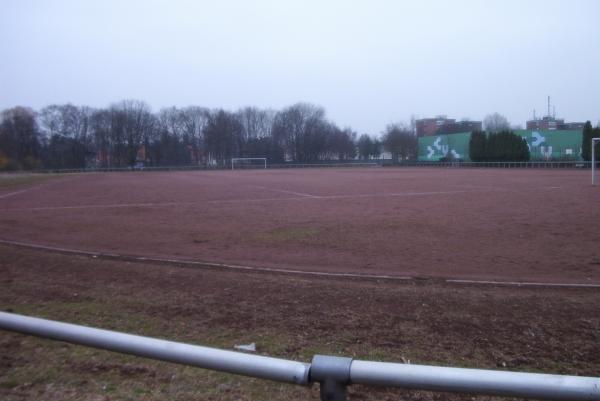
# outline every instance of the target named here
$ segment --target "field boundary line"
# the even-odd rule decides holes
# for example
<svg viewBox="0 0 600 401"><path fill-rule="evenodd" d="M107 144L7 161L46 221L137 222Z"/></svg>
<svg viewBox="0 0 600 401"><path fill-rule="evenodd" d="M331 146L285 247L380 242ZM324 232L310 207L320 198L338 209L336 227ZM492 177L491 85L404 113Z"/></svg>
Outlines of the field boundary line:
<svg viewBox="0 0 600 401"><path fill-rule="evenodd" d="M127 261L167 264L201 268L217 268L253 272L286 274L297 275L341 278L355 278L381 280L393 280L406 281L413 280L413 277L405 276L375 275L367 275L355 273L338 273L277 268L249 266L212 262L195 261L180 259L138 256L112 253L99 252L76 249L58 247L15 241L0 239L0 244L59 253L106 259L113 259Z"/></svg>
<svg viewBox="0 0 600 401"><path fill-rule="evenodd" d="M194 205L198 204L198 202L159 202L157 203L134 203L89 205L75 205L53 206L44 206L24 208L16 208L0 209L0 212L21 211L35 211L58 210L83 209L100 209L104 208L108 209L134 207L164 207L171 206Z"/></svg>
<svg viewBox="0 0 600 401"><path fill-rule="evenodd" d="M444 280L448 283L463 284L483 284L487 285L510 286L523 286L546 287L559 287L592 288L600 288L600 284L571 283L553 283L531 282L502 281L480 280L451 279L450 279Z"/></svg>
<svg viewBox="0 0 600 401"><path fill-rule="evenodd" d="M600 288L600 284L570 283L553 283L531 282L503 281L456 279L437 277L423 277L383 275L348 273L338 273L279 268L262 267L210 262L195 261L180 259L139 256L66 248L0 239L0 244L57 253L84 256L95 258L119 260L133 262L142 262L167 265L174 265L194 268L221 269L250 272L295 275L313 277L343 278L394 281L427 282L443 282L448 284L471 285L507 286L518 287L573 288Z"/></svg>

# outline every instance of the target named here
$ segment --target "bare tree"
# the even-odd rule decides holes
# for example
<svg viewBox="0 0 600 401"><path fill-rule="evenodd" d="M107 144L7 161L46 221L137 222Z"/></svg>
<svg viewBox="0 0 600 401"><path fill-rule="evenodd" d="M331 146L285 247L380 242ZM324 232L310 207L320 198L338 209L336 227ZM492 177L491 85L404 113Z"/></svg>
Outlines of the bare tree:
<svg viewBox="0 0 600 401"><path fill-rule="evenodd" d="M222 110L218 110L210 113L207 124L204 130L204 140L209 162L213 161L220 166L224 166L233 157L239 156L242 143L243 128L235 114Z"/></svg>
<svg viewBox="0 0 600 401"><path fill-rule="evenodd" d="M510 130L510 124L507 118L499 113L495 112L486 116L483 121L484 129L488 132L498 132L506 130Z"/></svg>
<svg viewBox="0 0 600 401"><path fill-rule="evenodd" d="M87 107L77 107L70 104L56 105L47 106L38 113L38 117L40 124L42 133L46 142L45 162L49 167L56 168L81 168L85 167L87 157L93 154L93 144L89 135L90 121L92 110Z"/></svg>
<svg viewBox="0 0 600 401"><path fill-rule="evenodd" d="M393 162L397 162L400 160L416 159L417 149L417 138L409 126L397 123L388 125L383 135L383 140L382 140L384 148L391 153Z"/></svg>
<svg viewBox="0 0 600 401"><path fill-rule="evenodd" d="M150 142L155 126L155 118L152 114L149 107L145 102L136 100L125 100L111 106L111 135L115 149L115 155L120 166L134 166L137 162L144 161L146 157L145 153L146 151L145 146Z"/></svg>
<svg viewBox="0 0 600 401"><path fill-rule="evenodd" d="M203 147L204 139L203 133L209 119L210 111L206 108L195 106L191 106L181 110L181 116L184 132L184 141L188 147L188 150L191 163L196 165L202 163L205 151Z"/></svg>
<svg viewBox="0 0 600 401"><path fill-rule="evenodd" d="M96 153L96 160L97 166L103 168L112 166L112 157L111 152L112 148L111 127L112 120L110 111L106 109L100 109L94 111L91 115L89 120L90 132L94 146L93 146Z"/></svg>
<svg viewBox="0 0 600 401"><path fill-rule="evenodd" d="M246 107L239 110L236 114L243 128L243 137L244 141L270 136L274 116L275 112L271 110L264 110L254 107Z"/></svg>
<svg viewBox="0 0 600 401"><path fill-rule="evenodd" d="M15 108L4 110L0 116L0 169L31 169L39 167L40 163L40 135L34 111L28 108L22 107L15 107Z"/></svg>
<svg viewBox="0 0 600 401"><path fill-rule="evenodd" d="M342 130L333 124L331 124L330 142L331 144L330 148L333 158L340 160L344 160L355 159L357 152L356 148L357 134L348 127Z"/></svg>
<svg viewBox="0 0 600 401"><path fill-rule="evenodd" d="M359 159L360 158L364 160L368 160L372 156L373 150L373 141L371 137L366 134L362 134L359 138L357 143Z"/></svg>
<svg viewBox="0 0 600 401"><path fill-rule="evenodd" d="M276 142L282 146L285 151L286 156L297 162L310 162L318 159L319 155L326 147L326 131L330 128L325 118L325 113L324 108L306 103L299 103L286 108L278 113L275 117L273 124L272 134Z"/></svg>

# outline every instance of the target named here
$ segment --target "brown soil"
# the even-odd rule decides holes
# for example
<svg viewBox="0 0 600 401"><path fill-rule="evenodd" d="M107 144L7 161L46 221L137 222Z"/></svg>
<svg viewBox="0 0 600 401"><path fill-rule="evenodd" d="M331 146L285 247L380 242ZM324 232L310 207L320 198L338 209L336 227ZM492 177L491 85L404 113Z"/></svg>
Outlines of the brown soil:
<svg viewBox="0 0 600 401"><path fill-rule="evenodd" d="M315 353L340 354L357 358L443 365L600 376L600 292L596 289L503 287L499 286L464 286L438 283L434 280L401 282L348 279L314 278L276 274L244 273L215 269L197 269L151 264L104 260L88 257L58 254L0 245L0 309L93 326L231 349L234 344L256 342L259 353L306 361ZM0 398L7 400L126 400L176 400L319 399L316 386L309 389L220 374L44 340L0 331ZM498 398L356 387L351 387L351 400L494 400Z"/></svg>
<svg viewBox="0 0 600 401"><path fill-rule="evenodd" d="M595 222L600 221L600 189L589 184L589 170L528 169L355 168L349 169L218 171L147 173L84 174L5 197L0 192L0 239L86 250L277 268L317 271L486 280L600 284L600 237Z"/></svg>

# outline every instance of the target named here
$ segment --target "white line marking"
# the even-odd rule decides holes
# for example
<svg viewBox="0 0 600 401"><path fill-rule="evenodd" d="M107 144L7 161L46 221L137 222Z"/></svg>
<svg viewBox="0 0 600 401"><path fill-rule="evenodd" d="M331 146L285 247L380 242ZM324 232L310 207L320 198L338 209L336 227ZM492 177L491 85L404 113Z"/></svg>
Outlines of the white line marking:
<svg viewBox="0 0 600 401"><path fill-rule="evenodd" d="M290 269L259 267L219 263L163 258L146 257L111 253L98 252L56 247L0 239L0 244L12 245L36 249L87 256L97 257L114 258L144 262L153 262L177 264L181 265L197 267L214 268L225 268L235 270L254 271L258 272L279 273L302 275L330 277L359 278L395 280L412 280L412 277L404 276L376 275L367 275L351 273L337 273L314 271L307 271Z"/></svg>
<svg viewBox="0 0 600 401"><path fill-rule="evenodd" d="M213 200L209 200L198 202L172 202L140 203L129 203L117 204L95 205L45 206L37 207L0 209L0 212L31 211L61 210L64 209L88 209L140 207L157 207L193 205L237 203L266 202L292 201L311 200L326 200L349 199L372 198L395 197L429 196L436 195L448 195L468 193L487 192L493 192L504 191L501 189L479 189L471 190L437 191L393 193L368 194L328 195L315 195L285 191L285 193L295 194L299 197L265 198L237 199ZM273 191L284 192L284 190L275 190Z"/></svg>
<svg viewBox="0 0 600 401"><path fill-rule="evenodd" d="M139 203L117 204L95 205L83 205L61 206L50 206L40 207L22 208L4 209L0 209L0 212L9 211L36 211L72 209L88 209L111 208L143 207L162 207L167 206L190 205L194 205L199 203L197 202L167 202L163 203Z"/></svg>
<svg viewBox="0 0 600 401"><path fill-rule="evenodd" d="M408 281L417 280L413 277L407 276L374 275L350 273L335 273L315 271L306 271L291 269L258 267L219 263L184 260L165 258L158 258L118 254L56 247L42 245L23 242L6 240L0 239L0 244L18 246L42 250L94 257L99 257L147 262L168 263L194 267L207 268L221 268L225 269L273 273L281 273L297 275L330 277L372 279L379 280ZM541 287L584 288L600 288L600 284L560 283L551 283L500 281L445 279L444 281L449 284L498 285L520 287L532 286ZM439 278L437 277L431 277L432 282Z"/></svg>
<svg viewBox="0 0 600 401"><path fill-rule="evenodd" d="M23 193L33 190L46 187L54 184L58 183L71 181L79 177L75 176L77 177L72 178L60 177L62 178L56 180L36 185L13 192L1 195L0 194L0 199L8 198L9 197Z"/></svg>
<svg viewBox="0 0 600 401"><path fill-rule="evenodd" d="M23 193L28 191L33 188L30 188L26 189L9 193L1 195L0 194L0 199L6 198Z"/></svg>
<svg viewBox="0 0 600 401"><path fill-rule="evenodd" d="M490 192L487 190L457 190L455 191L439 191L417 192L395 193L371 194L364 194L342 195L326 195L317 197L320 199L344 199L380 197L403 197L420 196L439 195L456 194L478 192Z"/></svg>
<svg viewBox="0 0 600 401"><path fill-rule="evenodd" d="M600 284L562 283L553 283L531 282L500 281L476 280L446 279L448 280L444 280L449 283L468 284L480 284L493 285L516 286L531 286L562 287L569 287L600 288Z"/></svg>
<svg viewBox="0 0 600 401"><path fill-rule="evenodd" d="M248 185L251 187L262 189L273 192L296 195L303 197L316 198L320 198L320 196L318 196L306 193L291 191L287 190L277 189L261 186L255 185Z"/></svg>

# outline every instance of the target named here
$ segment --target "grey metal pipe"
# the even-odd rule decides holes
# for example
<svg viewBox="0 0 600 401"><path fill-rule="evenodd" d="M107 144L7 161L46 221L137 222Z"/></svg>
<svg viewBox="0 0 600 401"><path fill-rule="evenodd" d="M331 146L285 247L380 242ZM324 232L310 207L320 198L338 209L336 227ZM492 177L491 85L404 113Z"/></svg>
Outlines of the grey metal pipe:
<svg viewBox="0 0 600 401"><path fill-rule="evenodd" d="M315 356L312 366L305 363L186 344L41 319L8 313L0 312L0 329L4 329L108 350L230 373L296 384L308 384L317 380L323 385L329 384L330 390L343 389L349 384L391 386L412 389L494 395L554 400L600 401L600 378L512 372L363 361L337 357Z"/></svg>
<svg viewBox="0 0 600 401"><path fill-rule="evenodd" d="M600 378L512 372L488 370L453 368L430 366L353 360L350 369L350 383L355 384L390 386L423 390L470 393L550 400L575 400L579 401L600 400Z"/></svg>
<svg viewBox="0 0 600 401"><path fill-rule="evenodd" d="M296 384L308 384L309 364L281 359L174 342L146 337L58 322L8 313L0 311L0 328L4 329L108 350L219 371Z"/></svg>

